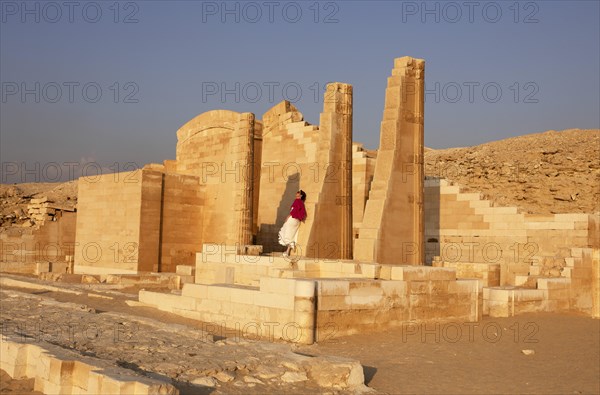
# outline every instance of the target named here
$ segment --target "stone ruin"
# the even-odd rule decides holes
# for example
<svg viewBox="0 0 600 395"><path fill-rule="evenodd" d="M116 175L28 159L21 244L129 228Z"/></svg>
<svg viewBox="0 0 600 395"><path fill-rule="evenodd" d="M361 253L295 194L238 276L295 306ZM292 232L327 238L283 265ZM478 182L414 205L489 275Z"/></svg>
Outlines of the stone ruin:
<svg viewBox="0 0 600 395"><path fill-rule="evenodd" d="M341 83L328 84L324 97L324 107L319 126L308 124L295 106L286 101L277 104L257 120L254 114L214 110L199 115L177 130L177 157L162 164L151 164L138 171L105 175L91 182L80 182L77 224L76 271L95 274L114 273L135 273L139 271L174 272L177 265L194 265L196 255L205 243L236 247L243 253L245 246L260 245L264 254L282 250L277 243L277 235L298 189L306 190L308 218L299 230L297 256L319 259L355 259L366 262L419 265L424 264L423 194L423 94L424 60L409 58L396 59L392 75L388 80L380 146L375 163L364 175L362 192L354 188L352 133L352 85ZM362 218L353 219L355 201L360 207ZM352 228L357 219L359 228Z"/></svg>
<svg viewBox="0 0 600 395"><path fill-rule="evenodd" d="M177 131L176 159L148 165L139 170L79 180L77 212L60 213L46 201L31 201L30 212L46 222L38 229L23 234L2 233L2 271L32 272L44 280L60 279L117 286L143 285L134 306L149 306L201 322L207 339L229 336L310 344L353 333L402 329L402 325L424 322L476 322L484 315L504 317L532 311L576 311L600 318L600 255L598 215L588 214L533 215L520 213L516 207L497 207L477 193L468 193L445 179L424 177L424 60L405 57L396 59L388 81L378 151L371 151L352 141L353 90L351 84L332 83L327 86L319 125L310 125L294 105L284 100L267 111L259 121L253 114L216 109L196 116ZM122 369L102 365L87 359L73 361L56 346L21 344L2 334L0 365L13 377L35 377L36 388L45 392L179 393L174 387L160 380L132 377ZM323 388L351 389L361 387L365 378L356 362L319 360L288 353L287 358L296 358ZM297 251L284 259L276 239L297 189L306 190L308 219L300 226ZM14 259L20 255L35 258L39 242L67 247L53 252L52 262ZM23 286L24 281L0 276L2 285ZM340 374L333 375L319 374L322 365ZM150 289L170 287L171 293Z"/></svg>
<svg viewBox="0 0 600 395"><path fill-rule="evenodd" d="M168 294L148 290L139 292L140 303L225 328L248 328L263 336L268 329L276 338L309 344L322 338L396 327L408 321L476 321L483 315L508 316L527 311L578 311L598 317L600 313L598 296L599 226L597 215L577 214L530 215L519 213L516 207L496 207L476 193L464 193L459 185L424 175L424 60L405 57L396 59L386 90L379 150L371 152L352 140L353 89L348 83L328 84L318 126L309 124L295 106L285 100L271 108L259 120L252 114L217 109L196 116L177 131L176 159L148 165L136 171L104 175L91 180L79 179L73 272L100 280L142 282L153 276L167 276L169 285L174 277L178 290ZM297 249L291 258L283 258L276 237L298 189L306 190L308 219L300 226Z"/></svg>

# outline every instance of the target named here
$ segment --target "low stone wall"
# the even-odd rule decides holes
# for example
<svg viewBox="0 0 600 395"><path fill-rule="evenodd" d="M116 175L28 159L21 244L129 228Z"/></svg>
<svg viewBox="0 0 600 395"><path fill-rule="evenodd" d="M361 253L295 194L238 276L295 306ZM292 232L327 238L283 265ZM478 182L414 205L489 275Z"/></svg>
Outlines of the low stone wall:
<svg viewBox="0 0 600 395"><path fill-rule="evenodd" d="M559 276L554 277L542 276L537 273L533 274L531 272L540 266L532 265L529 274L516 276L516 281L514 286L483 287L483 314L495 317L506 317L528 312L549 312L572 311L582 313L596 317L600 317L599 289L600 285L600 249L584 248L573 248L570 253L573 257L565 258L566 265L560 272Z"/></svg>
<svg viewBox="0 0 600 395"><path fill-rule="evenodd" d="M215 256L198 254L196 272L197 284L184 284L181 295L144 291L139 292L139 301L159 309L239 332L254 336L268 337L307 344L328 338L400 326L405 322L458 320L472 322L478 320L480 313L478 302L480 292L479 280L456 280L455 269L415 266L365 264L349 261L314 261L309 259L290 262L282 258L232 255ZM336 278L319 277L322 273ZM258 284L251 287L247 283Z"/></svg>
<svg viewBox="0 0 600 395"><path fill-rule="evenodd" d="M428 279L423 277L418 279L404 281L400 280L319 280L318 293L317 320L316 320L318 339L323 340L329 338L367 332L379 331L400 326L408 322L445 321L475 322L479 319L478 300L479 289L477 280Z"/></svg>
<svg viewBox="0 0 600 395"><path fill-rule="evenodd" d="M198 253L196 258L195 283L206 284L222 283L255 286L259 286L260 278L264 276L292 278L378 278L381 270L381 265L368 263L359 263L354 261L340 260L322 260L306 258L292 260L288 258L268 256L257 256L226 254L216 254Z"/></svg>
<svg viewBox="0 0 600 395"><path fill-rule="evenodd" d="M500 286L500 264L476 263L454 262L439 262L443 267L455 269L457 278L462 279L466 279L470 278L479 280L480 292L483 287Z"/></svg>
<svg viewBox="0 0 600 395"><path fill-rule="evenodd" d="M49 262L56 263L65 262L66 258L74 255L76 212L58 211L51 221L46 221L32 228L19 228L15 227L7 229L0 233L0 261L3 262L2 271L18 273L34 273L35 264L39 262Z"/></svg>
<svg viewBox="0 0 600 395"><path fill-rule="evenodd" d="M517 207L493 207L491 201L483 199L480 193L466 193L461 191L461 186L455 185L444 179L426 179L425 184L425 225L426 263L432 262L439 255L444 262L465 263L482 263L499 264L501 268L500 285L514 285L515 276L528 274L529 267L532 262L557 257L561 259L570 256L566 253L572 248L600 248L600 217L596 214L568 213L541 215L521 213Z"/></svg>
<svg viewBox="0 0 600 395"><path fill-rule="evenodd" d="M89 357L84 357L76 355L57 346L45 343L43 347L39 345L20 342L3 335L0 338L0 368L4 370L14 379L34 378L34 390L47 394L119 394L128 395L133 394L140 395L149 394L174 395L179 394L178 390L166 381L162 381L141 376L134 376L126 370Z"/></svg>
<svg viewBox="0 0 600 395"><path fill-rule="evenodd" d="M221 325L249 336L258 337L266 337L307 344L314 343L314 308L315 282L310 280L281 279L264 277L260 281L260 289L228 285L184 284L181 295L167 294L140 290L139 301L162 310L215 325Z"/></svg>

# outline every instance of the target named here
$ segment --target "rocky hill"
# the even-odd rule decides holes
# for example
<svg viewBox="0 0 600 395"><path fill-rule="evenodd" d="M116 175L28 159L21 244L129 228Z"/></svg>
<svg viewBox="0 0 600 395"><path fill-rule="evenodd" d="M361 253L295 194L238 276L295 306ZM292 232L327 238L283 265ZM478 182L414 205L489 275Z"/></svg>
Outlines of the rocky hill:
<svg viewBox="0 0 600 395"><path fill-rule="evenodd" d="M600 129L590 130L571 129L562 131L551 131L521 136L470 147L435 150L427 149L425 155L426 175L447 178L463 186L470 191L479 191L500 206L517 206L525 213L592 213L600 211Z"/></svg>

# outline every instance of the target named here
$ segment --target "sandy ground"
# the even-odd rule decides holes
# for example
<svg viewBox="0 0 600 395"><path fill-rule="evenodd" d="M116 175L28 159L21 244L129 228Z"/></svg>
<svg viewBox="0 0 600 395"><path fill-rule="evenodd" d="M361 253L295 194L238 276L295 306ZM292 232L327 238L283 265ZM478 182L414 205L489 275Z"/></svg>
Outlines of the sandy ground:
<svg viewBox="0 0 600 395"><path fill-rule="evenodd" d="M356 335L333 340L327 343L301 348L303 352L313 355L332 354L358 359L364 367L367 385L380 391L392 394L600 394L600 320L576 315L541 314L528 314L510 318L485 318L474 327L464 323L430 324L426 327L409 325L392 332L367 335ZM534 355L525 355L521 350L534 350Z"/></svg>
<svg viewBox="0 0 600 395"><path fill-rule="evenodd" d="M528 314L510 318L484 318L480 323L467 323L459 322L435 324L407 324L395 330L381 333L360 334L329 340L319 344L299 347L296 352L309 355L337 355L359 360L363 366L367 385L381 393L396 394L600 394L600 320L578 315L540 314ZM147 317L166 322L175 322L196 327L199 323L149 308L131 308L121 300L111 300L54 292L44 292L44 296L63 302L82 303L103 311L120 312ZM11 380L3 373L1 377L0 393L30 394L33 387L32 380ZM533 350L533 355L525 355L522 350Z"/></svg>

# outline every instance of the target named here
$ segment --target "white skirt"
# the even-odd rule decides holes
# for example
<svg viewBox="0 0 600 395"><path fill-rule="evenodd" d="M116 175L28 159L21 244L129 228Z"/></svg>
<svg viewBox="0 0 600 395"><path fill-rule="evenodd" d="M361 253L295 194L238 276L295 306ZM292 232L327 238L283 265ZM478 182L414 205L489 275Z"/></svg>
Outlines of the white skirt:
<svg viewBox="0 0 600 395"><path fill-rule="evenodd" d="M292 248L297 243L297 239L298 231L300 225L300 221L290 216L286 221L279 232L279 243L284 246L292 245Z"/></svg>

